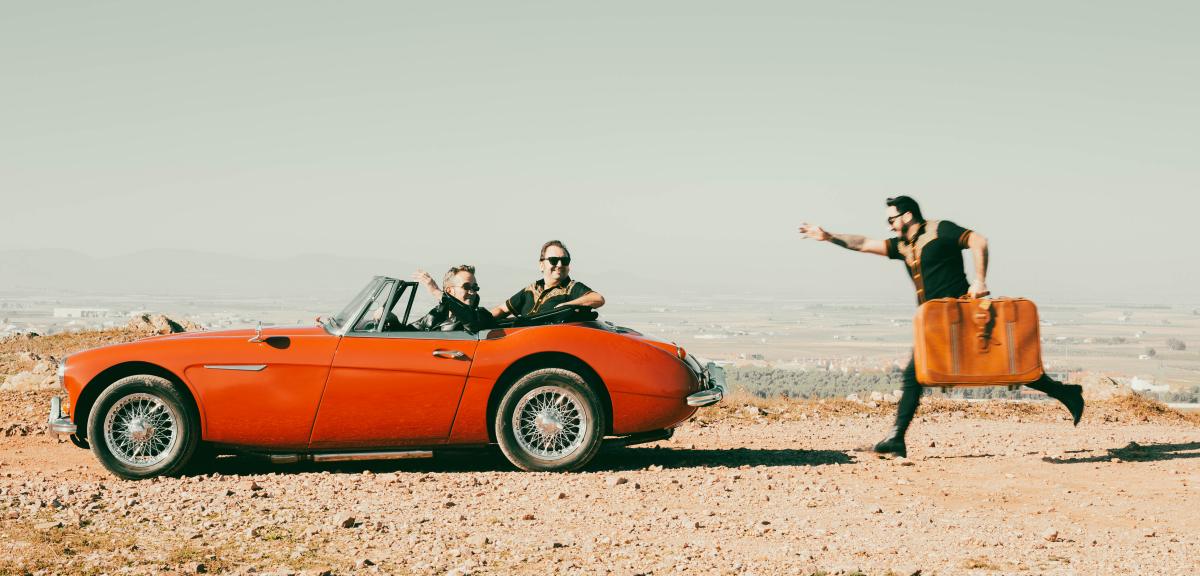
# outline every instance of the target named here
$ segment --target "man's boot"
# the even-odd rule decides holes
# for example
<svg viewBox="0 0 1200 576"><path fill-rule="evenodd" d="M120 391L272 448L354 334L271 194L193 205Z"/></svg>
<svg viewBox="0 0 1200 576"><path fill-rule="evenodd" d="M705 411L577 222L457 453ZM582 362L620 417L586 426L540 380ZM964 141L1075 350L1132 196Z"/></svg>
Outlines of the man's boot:
<svg viewBox="0 0 1200 576"><path fill-rule="evenodd" d="M904 428L897 424L893 428L889 437L874 445L873 452L880 454L893 454L898 457L907 457Z"/></svg>
<svg viewBox="0 0 1200 576"><path fill-rule="evenodd" d="M1081 419L1085 408L1085 402L1082 396L1082 387L1078 385L1065 385L1046 376L1040 380L1026 386L1030 388L1044 392L1050 397L1060 401L1069 411L1073 420L1073 425L1077 426Z"/></svg>
<svg viewBox="0 0 1200 576"><path fill-rule="evenodd" d="M1074 426L1078 425L1082 417L1085 406L1085 402L1082 396L1082 387L1078 385L1066 385L1061 397L1056 398L1064 404L1069 411L1072 417Z"/></svg>
<svg viewBox="0 0 1200 576"><path fill-rule="evenodd" d="M905 442L905 435L918 407L920 398L924 391L916 382L914 376L911 381L905 383L901 397L898 403L894 426L889 436L875 445L872 451L878 454L893 454L899 457L908 457Z"/></svg>

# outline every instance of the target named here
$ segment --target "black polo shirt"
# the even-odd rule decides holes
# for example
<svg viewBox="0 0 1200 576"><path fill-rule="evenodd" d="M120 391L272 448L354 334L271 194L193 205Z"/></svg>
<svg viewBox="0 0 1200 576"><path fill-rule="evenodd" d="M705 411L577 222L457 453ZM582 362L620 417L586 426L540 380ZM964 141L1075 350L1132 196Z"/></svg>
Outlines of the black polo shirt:
<svg viewBox="0 0 1200 576"><path fill-rule="evenodd" d="M916 288L918 304L934 299L947 297L956 298L965 296L970 288L965 272L962 250L966 248L971 231L948 221L927 221L922 223L913 242L897 238L887 239L886 244L888 258L903 260Z"/></svg>
<svg viewBox="0 0 1200 576"><path fill-rule="evenodd" d="M566 278L562 284L546 289L544 280L539 280L515 294L506 301L507 309L522 316L526 316L554 309L559 304L573 300L594 291L583 283Z"/></svg>

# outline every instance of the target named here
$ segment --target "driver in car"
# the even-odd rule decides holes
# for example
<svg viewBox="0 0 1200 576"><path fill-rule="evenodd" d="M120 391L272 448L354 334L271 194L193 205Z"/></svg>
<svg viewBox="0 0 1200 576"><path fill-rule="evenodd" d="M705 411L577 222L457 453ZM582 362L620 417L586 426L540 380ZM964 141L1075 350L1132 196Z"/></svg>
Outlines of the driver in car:
<svg viewBox="0 0 1200 576"><path fill-rule="evenodd" d="M586 306L594 309L603 306L605 302L604 297L581 282L573 280L569 274L571 259L570 252L560 240L551 240L543 245L540 252L539 265L543 277L515 294L503 304L494 308L490 312L492 317L499 319L511 314L527 316L565 306Z"/></svg>
<svg viewBox="0 0 1200 576"><path fill-rule="evenodd" d="M441 297L440 302L423 317L410 324L411 329L425 331L453 331L474 328L482 321L489 321L487 309L477 309L479 298L478 293L480 288L476 281L474 266L468 265L452 266L444 276L441 290L428 273L419 270L412 276L432 293Z"/></svg>

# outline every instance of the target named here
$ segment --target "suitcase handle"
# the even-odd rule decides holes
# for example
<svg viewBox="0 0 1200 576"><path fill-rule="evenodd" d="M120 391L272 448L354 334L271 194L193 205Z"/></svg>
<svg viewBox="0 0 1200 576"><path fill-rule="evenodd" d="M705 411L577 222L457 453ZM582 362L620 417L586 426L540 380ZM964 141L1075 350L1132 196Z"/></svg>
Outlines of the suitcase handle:
<svg viewBox="0 0 1200 576"><path fill-rule="evenodd" d="M993 308L993 303L991 300L983 299L978 302L978 308L973 317L973 321L977 330L977 342L980 352L987 352L990 346L991 337L995 322L995 316Z"/></svg>

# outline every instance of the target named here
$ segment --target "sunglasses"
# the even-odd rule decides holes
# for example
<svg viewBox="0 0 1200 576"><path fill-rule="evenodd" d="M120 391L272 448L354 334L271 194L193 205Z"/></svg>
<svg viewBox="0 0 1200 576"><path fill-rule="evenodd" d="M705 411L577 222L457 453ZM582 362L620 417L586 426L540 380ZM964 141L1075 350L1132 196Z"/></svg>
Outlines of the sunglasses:
<svg viewBox="0 0 1200 576"><path fill-rule="evenodd" d="M899 219L902 215L902 214L898 215L892 216L887 217L887 221L889 225L893 224L895 220Z"/></svg>
<svg viewBox="0 0 1200 576"><path fill-rule="evenodd" d="M480 285L473 283L468 283L457 286L451 286L454 287L459 287L467 291L472 292L478 292L480 289Z"/></svg>
<svg viewBox="0 0 1200 576"><path fill-rule="evenodd" d="M571 257L546 257L541 260L549 262L551 266L560 266L558 265L566 266L570 265L571 261Z"/></svg>

